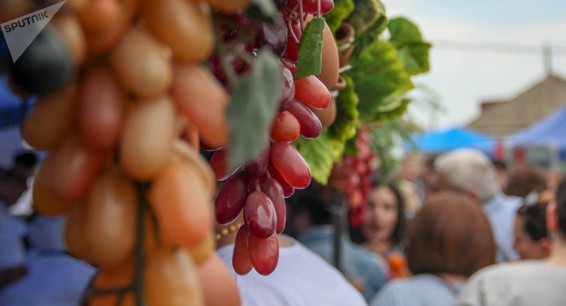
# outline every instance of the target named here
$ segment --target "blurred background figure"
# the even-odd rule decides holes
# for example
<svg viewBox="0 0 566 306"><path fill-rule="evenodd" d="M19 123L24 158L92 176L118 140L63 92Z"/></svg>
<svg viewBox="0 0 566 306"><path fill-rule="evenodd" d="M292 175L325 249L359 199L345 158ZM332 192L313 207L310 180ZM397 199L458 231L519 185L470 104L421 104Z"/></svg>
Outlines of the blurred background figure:
<svg viewBox="0 0 566 306"><path fill-rule="evenodd" d="M5 289L25 277L29 271L25 264L26 258L24 242L24 237L26 233L25 223L21 219L16 217L9 213L9 208L16 203L22 194L27 188L27 179L33 172L36 160L32 158L27 154L17 154L14 158L13 165L8 169L4 169L0 170L0 297L4 295ZM1 302L0 305L6 305Z"/></svg>
<svg viewBox="0 0 566 306"><path fill-rule="evenodd" d="M403 196L395 184L391 183L382 182L378 179L376 179L370 192L366 209L365 214L364 222L362 226L362 237L357 239L366 248L381 257L385 258L388 262L391 273L388 278L399 276L405 276L404 270L405 264L403 253L403 240L407 221L405 203Z"/></svg>
<svg viewBox="0 0 566 306"><path fill-rule="evenodd" d="M521 259L544 259L550 255L551 241L546 226L546 209L549 202L553 199L553 195L551 191L544 191L540 193L534 191L526 197L523 205L518 209L515 224L515 238L514 249L518 252Z"/></svg>
<svg viewBox="0 0 566 306"><path fill-rule="evenodd" d="M491 266L476 273L463 288L456 305L461 306L505 306L528 305L562 306L566 300L566 291L563 286L566 282L566 176L561 182L556 195L556 200L550 201L547 207L547 216L546 225L552 239L550 255L547 259L522 261Z"/></svg>
<svg viewBox="0 0 566 306"><path fill-rule="evenodd" d="M541 192L547 189L546 179L543 172L535 167L528 164L520 164L511 166L508 172L508 182L504 189L503 189L506 195L524 198L532 192Z"/></svg>
<svg viewBox="0 0 566 306"><path fill-rule="evenodd" d="M359 289L368 301L386 282L388 273L386 264L383 258L352 242L349 236L346 223L346 215L342 216L343 226L343 232L339 236L339 244L335 244L335 234L336 228L333 223L333 218L342 213L339 207L343 204L338 193L328 186L323 186L313 180L308 188L301 190L296 190L294 195L288 199L288 205L292 213L287 223L293 228L298 241L317 254L329 263L339 267L346 278ZM338 245L339 260L336 262L337 249ZM338 205L332 205L338 201Z"/></svg>
<svg viewBox="0 0 566 306"><path fill-rule="evenodd" d="M413 217L423 204L425 195L424 185L421 179L423 171L425 158L422 153L411 152L405 155L401 161L398 185L405 201L405 211L408 217Z"/></svg>
<svg viewBox="0 0 566 306"><path fill-rule="evenodd" d="M14 160L14 165L12 171L14 177L20 185L15 192L19 193L20 195L14 204L9 207L9 212L14 215L26 217L32 214L33 212L31 205L31 187L33 183L33 175L39 160L37 154L31 151L24 151L17 154ZM23 192L20 188L24 188ZM25 182L25 188L24 185L24 180Z"/></svg>
<svg viewBox="0 0 566 306"><path fill-rule="evenodd" d="M518 253L513 249L514 239L514 229L516 212L521 204L521 198L507 196L501 191L493 164L485 154L478 150L472 149L459 149L440 155L435 162L435 168L439 175L437 187L441 190L451 190L465 193L479 201L491 224L497 246L497 261L501 262L519 259Z"/></svg>
<svg viewBox="0 0 566 306"><path fill-rule="evenodd" d="M493 160L492 163L496 172L497 180L499 182L500 188L504 190L506 187L508 182L507 163L503 160Z"/></svg>
<svg viewBox="0 0 566 306"><path fill-rule="evenodd" d="M25 264L28 274L4 289L0 295L0 306L78 306L83 293L95 272L95 268L83 261L75 258L67 254L63 236L64 217L45 217L36 214L28 226L27 240L29 241L29 249L26 257Z"/></svg>
<svg viewBox="0 0 566 306"><path fill-rule="evenodd" d="M425 160L422 173L421 174L421 180L423 184L423 190L424 194L423 203L426 202L427 197L437 191L438 174L435 169L434 165L437 155L428 155Z"/></svg>
<svg viewBox="0 0 566 306"><path fill-rule="evenodd" d="M515 238L513 247L519 255L520 259L540 259L545 258L549 255L551 243L546 229L545 214L547 204L552 198L552 191L548 190L547 181L543 171L529 164L518 164L510 167L507 176L507 184L504 190L506 195L519 197L523 199L523 205L517 210L514 229Z"/></svg>
<svg viewBox="0 0 566 306"><path fill-rule="evenodd" d="M409 268L413 276L409 278L394 280L386 285L371 302L370 306L422 306L453 306L457 296L466 279L477 270L495 262L495 243L489 221L478 203L470 197L452 192L442 192L431 196L416 216L409 227L405 249Z"/></svg>

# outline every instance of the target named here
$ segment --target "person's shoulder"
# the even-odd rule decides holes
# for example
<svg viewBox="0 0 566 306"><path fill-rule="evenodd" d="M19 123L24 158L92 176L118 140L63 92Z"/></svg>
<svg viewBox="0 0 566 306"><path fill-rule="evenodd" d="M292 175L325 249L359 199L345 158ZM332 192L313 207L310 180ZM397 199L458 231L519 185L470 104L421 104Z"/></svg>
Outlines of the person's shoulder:
<svg viewBox="0 0 566 306"><path fill-rule="evenodd" d="M480 270L473 275L473 277L484 277L484 278L496 276L501 275L506 277L510 275L520 275L534 271L540 271L543 266L544 268L547 264L541 261L535 260L523 260L521 261L509 262L496 264L486 267Z"/></svg>
<svg viewBox="0 0 566 306"><path fill-rule="evenodd" d="M370 303L371 306L398 305L412 305L417 302L417 298L415 294L415 278L410 278L402 279L400 278L389 281L371 300Z"/></svg>
<svg viewBox="0 0 566 306"><path fill-rule="evenodd" d="M548 265L543 262L534 260L527 260L523 261L520 261L496 264L483 268L472 275L466 284L464 289L468 288L481 287L489 288L498 287L505 287L510 286L513 284L520 284L531 278L544 274Z"/></svg>

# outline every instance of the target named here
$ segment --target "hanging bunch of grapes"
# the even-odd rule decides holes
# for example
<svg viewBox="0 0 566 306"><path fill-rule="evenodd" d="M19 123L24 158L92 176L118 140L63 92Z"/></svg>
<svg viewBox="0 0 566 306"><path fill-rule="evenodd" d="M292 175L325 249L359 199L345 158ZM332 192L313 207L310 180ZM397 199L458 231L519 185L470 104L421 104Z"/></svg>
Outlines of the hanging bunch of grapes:
<svg viewBox="0 0 566 306"><path fill-rule="evenodd" d="M260 274L270 274L278 263L279 249L277 237L284 230L286 213L284 198L291 196L296 188L305 188L310 184L311 174L308 165L291 143L301 135L306 138L316 138L322 133L323 125L318 117L335 110L329 90L338 80L338 55L335 42L324 21L320 16L330 11L334 1L278 1L278 11L272 24L258 22L243 13L218 15L224 49L216 52L231 50L227 57L218 52L210 59L218 78L228 88L234 85L230 75L246 75L249 67L245 58L252 58L265 47L269 48L279 59L282 83L278 97L276 114L259 154L251 161L231 171L228 160L231 153L229 148L218 148L212 155L210 163L217 179L224 182L217 196L215 206L217 223L224 224L232 222L243 212L244 224L240 228L236 237L233 259L234 270L240 274L247 274L253 267ZM313 17L318 21L321 47L321 70L318 75L298 76L305 64L299 58L300 49L304 48L301 41L304 31L318 32L311 24ZM228 63L221 63L228 57Z"/></svg>
<svg viewBox="0 0 566 306"><path fill-rule="evenodd" d="M276 236L285 226L285 197L310 184L312 174L302 156L291 144L297 137L316 138L328 123L328 113L337 111L328 89L338 81L338 55L335 42L322 16L333 8L333 0L274 1L222 0L70 0L58 4L50 1L7 1L0 18L2 22L27 14L50 4L63 7L17 61L5 57L6 71L14 91L26 97L37 97L35 105L23 122L22 135L30 146L48 153L37 174L33 188L33 208L45 216L66 215L65 240L70 253L97 266L98 270L84 299L86 305L200 305L211 297L200 283L197 271L215 261L219 267L209 277L227 280L214 252L213 222L229 223L243 212L245 221L237 236L233 265L238 273L245 274L254 268L261 274L270 274L277 265L279 248ZM227 301L238 301L234 279L221 292ZM200 150L214 151L209 165L199 154ZM225 183L217 194L215 178ZM257 129L245 129L254 123Z"/></svg>
<svg viewBox="0 0 566 306"><path fill-rule="evenodd" d="M197 270L215 260L213 231L214 215L213 210L216 182L209 166L199 153L201 143L207 147L227 146L229 135L226 113L231 93L215 77L207 63L215 48L214 22L212 16L217 11L235 12L249 5L249 1L147 0L69 0L27 49L17 60L3 59L10 82L16 92L37 97L37 102L22 124L22 135L30 146L48 152L38 171L33 188L33 208L45 216L66 215L65 240L70 253L97 266L98 271L83 302L93 305L202 305L206 297L200 285ZM2 22L43 8L45 1L9 1L3 9ZM233 280L222 294L229 300L239 301ZM223 267L216 260L217 271Z"/></svg>
<svg viewBox="0 0 566 306"><path fill-rule="evenodd" d="M349 206L348 214L349 218L349 222L351 226L359 226L363 221L365 209L372 183L372 174L376 169L376 155L371 151L369 135L366 128L361 128L358 132L355 139L356 155L351 155L345 154L341 161L335 163L330 179L330 184L335 187L343 193Z"/></svg>

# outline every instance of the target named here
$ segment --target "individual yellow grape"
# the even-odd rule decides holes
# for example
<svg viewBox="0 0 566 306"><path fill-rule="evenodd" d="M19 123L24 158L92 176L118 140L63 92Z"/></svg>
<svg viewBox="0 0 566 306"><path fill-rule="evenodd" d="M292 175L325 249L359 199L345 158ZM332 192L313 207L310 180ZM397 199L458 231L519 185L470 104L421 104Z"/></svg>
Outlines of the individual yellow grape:
<svg viewBox="0 0 566 306"><path fill-rule="evenodd" d="M50 184L53 174L54 158L49 154L42 162L34 178L32 189L32 200L33 210L38 213L45 216L55 216L68 213L73 208L73 202L69 202L64 200L55 193Z"/></svg>
<svg viewBox="0 0 566 306"><path fill-rule="evenodd" d="M175 157L180 159L181 162L186 162L190 163L191 167L182 167L188 171L197 171L201 177L204 184L207 188L207 190L212 197L215 193L216 189L216 180L214 174L206 160L199 154L199 152L193 149L183 141L179 140L175 140L174 147Z"/></svg>
<svg viewBox="0 0 566 306"><path fill-rule="evenodd" d="M137 16L139 7L139 0L120 0L120 10L119 17L114 26L109 27L104 30L98 31L84 31L85 38L89 55L99 56L102 52L111 50L120 40L124 34L130 27L135 17ZM76 0L79 1L90 1L88 0ZM76 10L81 9L79 6Z"/></svg>
<svg viewBox="0 0 566 306"><path fill-rule="evenodd" d="M121 265L112 268L104 267L99 268L93 280L93 284L96 289L103 290L107 290L126 287L132 284L134 279L134 258L130 258L124 261ZM118 295L114 294L105 294L103 295L95 295L89 299L89 306L117 306ZM135 299L132 291L130 291L125 294L120 306L135 306Z"/></svg>
<svg viewBox="0 0 566 306"><path fill-rule="evenodd" d="M131 27L110 54L109 59L110 64L120 83L128 92L133 94L140 98L154 98L164 93L170 87L173 75L172 66L170 60L164 55L163 48L157 41L146 32L135 27Z"/></svg>
<svg viewBox="0 0 566 306"><path fill-rule="evenodd" d="M74 202L80 201L86 196L94 181L102 170L109 157L107 153L96 152L86 147L75 133L69 133L61 142L54 151L49 154L53 154L54 162L53 171L50 183L55 193L65 201Z"/></svg>
<svg viewBox="0 0 566 306"><path fill-rule="evenodd" d="M121 7L117 0L100 0L92 1L87 1L87 2L76 10L76 14L82 26L86 31L97 32L104 31L114 26L119 22L121 11Z"/></svg>
<svg viewBox="0 0 566 306"><path fill-rule="evenodd" d="M205 305L210 306L237 306L241 305L241 299L235 279L231 271L226 266L220 257L216 254L212 254L206 261L198 266L198 273L200 281L202 285Z"/></svg>
<svg viewBox="0 0 566 306"><path fill-rule="evenodd" d="M203 3L184 0L170 0L166 1L158 0L145 0L142 4L142 16L148 28L155 37L170 47L175 58L181 61L201 61L207 59L213 50L214 44L214 38L212 25L208 7L202 5Z"/></svg>
<svg viewBox="0 0 566 306"><path fill-rule="evenodd" d="M188 305L195 306L199 306L204 305L203 297L198 277L196 268L187 251L182 248L177 248L163 247L150 254L147 261L144 272L145 290L146 301L148 306L184 306Z"/></svg>
<svg viewBox="0 0 566 306"><path fill-rule="evenodd" d="M24 140L31 146L37 149L44 150L53 149L71 128L73 124L76 109L75 98L76 90L74 86L69 86L54 94L40 97L37 101L34 107L24 120L21 133Z"/></svg>
<svg viewBox="0 0 566 306"><path fill-rule="evenodd" d="M53 19L52 23L57 31L63 38L70 50L75 64L79 64L83 62L86 56L86 43L85 39L84 34L77 19L74 15L69 14L65 14L60 17L56 15L58 17Z"/></svg>
<svg viewBox="0 0 566 306"><path fill-rule="evenodd" d="M78 258L88 261L90 260L89 255L89 248L84 237L82 230L86 217L86 210L82 207L85 203L78 203L72 207L72 208L65 218L64 231L63 230L65 244L67 249L70 254Z"/></svg>
<svg viewBox="0 0 566 306"><path fill-rule="evenodd" d="M113 148L118 141L121 127L123 122L127 98L124 92L117 83L109 70L104 66L92 68L86 71L82 79L78 95L78 109L77 116L78 126L82 141L94 150L108 150Z"/></svg>
<svg viewBox="0 0 566 306"><path fill-rule="evenodd" d="M153 179L148 195L149 201L157 217L160 232L165 240L173 244L185 247L192 247L202 242L212 230L213 226L212 198L203 182L203 178L198 171L193 168L191 164L177 159L172 159L163 170Z"/></svg>
<svg viewBox="0 0 566 306"><path fill-rule="evenodd" d="M137 200L136 191L132 181L122 173L118 167L112 167L107 170L96 180L85 202L79 208L85 209L85 219L80 230L88 247L90 262L100 266L115 266L133 254L135 239Z"/></svg>
<svg viewBox="0 0 566 306"><path fill-rule="evenodd" d="M174 80L171 94L174 101L184 117L194 125L198 130L203 142L209 146L214 148L222 146L226 144L228 139L228 131L226 114L226 110L229 100L229 96L207 68L197 64L176 64L174 71Z"/></svg>
<svg viewBox="0 0 566 306"><path fill-rule="evenodd" d="M165 167L172 154L173 142L176 136L176 123L177 119L175 108L173 104L169 98L165 96L145 101L140 101L130 109L125 122L120 141L120 162L123 169L133 178L140 180L148 180L154 176Z"/></svg>

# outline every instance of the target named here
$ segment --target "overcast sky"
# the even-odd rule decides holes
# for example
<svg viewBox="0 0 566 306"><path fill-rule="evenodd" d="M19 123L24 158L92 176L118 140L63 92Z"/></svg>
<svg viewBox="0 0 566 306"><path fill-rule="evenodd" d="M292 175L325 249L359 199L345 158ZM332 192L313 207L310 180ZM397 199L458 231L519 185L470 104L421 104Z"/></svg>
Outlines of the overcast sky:
<svg viewBox="0 0 566 306"><path fill-rule="evenodd" d="M552 68L556 75L566 78L566 0L382 0L386 7L390 17L403 15L418 24L425 39L436 43L431 52L431 72L416 78L416 82L424 84L438 93L445 109L445 113L435 115L416 103L410 107L409 114L425 128L442 128L456 126L463 126L478 116L480 100L507 99L512 98L545 76L542 52L542 45L547 44L553 46ZM483 43L527 46L508 52L506 47L482 47ZM449 41L479 43L476 47L456 47L448 45ZM528 46L541 46L539 51Z"/></svg>

